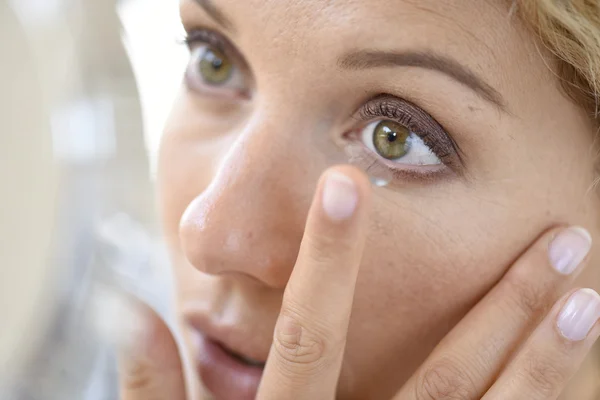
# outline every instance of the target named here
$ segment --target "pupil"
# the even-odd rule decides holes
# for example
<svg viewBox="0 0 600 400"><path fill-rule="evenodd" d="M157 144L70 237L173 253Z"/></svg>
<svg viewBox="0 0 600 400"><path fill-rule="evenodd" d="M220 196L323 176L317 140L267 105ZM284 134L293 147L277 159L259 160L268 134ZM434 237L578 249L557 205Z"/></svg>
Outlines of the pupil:
<svg viewBox="0 0 600 400"><path fill-rule="evenodd" d="M223 66L223 61L220 59L214 59L212 63L214 69L218 70L219 69Z"/></svg>
<svg viewBox="0 0 600 400"><path fill-rule="evenodd" d="M387 137L388 141L393 143L394 142L398 139L398 136L396 132L388 132Z"/></svg>

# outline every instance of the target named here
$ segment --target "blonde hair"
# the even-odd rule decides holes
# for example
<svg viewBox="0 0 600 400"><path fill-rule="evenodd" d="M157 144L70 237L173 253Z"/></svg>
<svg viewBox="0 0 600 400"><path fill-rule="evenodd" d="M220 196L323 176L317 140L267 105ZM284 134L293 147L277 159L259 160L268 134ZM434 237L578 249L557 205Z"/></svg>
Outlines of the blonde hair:
<svg viewBox="0 0 600 400"><path fill-rule="evenodd" d="M592 117L600 121L600 0L516 0L514 4L518 13L540 38L543 45L549 49L558 59L558 74L561 79L563 88L568 95L592 113Z"/></svg>
<svg viewBox="0 0 600 400"><path fill-rule="evenodd" d="M600 0L513 0L513 8L520 16L534 31L539 37L544 46L552 52L558 59L558 74L564 90L569 96L588 110L600 127ZM600 343L596 345L595 357L596 368L600 368ZM594 186L600 185L599 179Z"/></svg>

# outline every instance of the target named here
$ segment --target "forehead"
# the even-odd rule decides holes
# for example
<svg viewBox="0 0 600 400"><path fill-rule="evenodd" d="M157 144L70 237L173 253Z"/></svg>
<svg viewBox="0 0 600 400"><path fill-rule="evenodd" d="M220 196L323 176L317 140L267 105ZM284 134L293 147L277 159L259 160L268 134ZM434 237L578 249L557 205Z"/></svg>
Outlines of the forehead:
<svg viewBox="0 0 600 400"><path fill-rule="evenodd" d="M210 3L230 21L233 28L230 35L236 43L248 44L252 51L272 56L282 51L288 55L310 53L314 55L331 55L351 47L368 47L386 50L439 50L445 53L457 53L466 58L475 57L472 67L492 66L501 61L503 51L512 51L524 41L515 28L518 21L510 16L510 1L506 0L280 0L182 0L183 20L192 26L196 25L195 16L203 14L196 3Z"/></svg>
<svg viewBox="0 0 600 400"><path fill-rule="evenodd" d="M394 40L403 40L395 34L406 27L421 34L425 26L430 33L428 36L444 33L441 39L448 35L464 35L474 41L489 39L490 33L495 30L498 34L504 28L508 27L510 9L508 0L321 0L246 0L242 2L238 0L182 0L185 9L193 9L196 2L209 3L226 15L236 28L246 35L257 29L262 35L271 34L277 37L294 36L303 36L308 37L326 32L344 34L360 32L364 35L383 35L387 33L395 36ZM482 32L486 37L479 37Z"/></svg>
<svg viewBox="0 0 600 400"><path fill-rule="evenodd" d="M268 13L272 15L277 15L280 21L307 28L315 26L323 26L325 22L337 25L349 24L353 25L357 23L373 26L380 22L398 22L412 18L420 19L425 18L431 18L439 22L444 21L458 22L462 20L470 24L474 22L473 17L481 18L494 14L494 18L508 10L504 1L500 0L493 1L487 0L247 0L243 5L237 4L236 0L212 0L217 5L229 8L235 6L240 10L254 10L254 14Z"/></svg>
<svg viewBox="0 0 600 400"><path fill-rule="evenodd" d="M287 81L299 79L305 80L314 79L314 84L320 84L319 79L327 81L339 75L335 61L349 52L362 49L401 52L428 52L454 59L474 72L507 96L519 96L525 77L540 69L539 61L532 56L539 55L534 39L511 12L512 0L244 0L182 0L182 15L184 23L192 29L210 21L197 3L210 3L231 22L231 28L225 31L256 71L268 71L272 83L275 77L286 77ZM209 27L221 28L209 22Z"/></svg>

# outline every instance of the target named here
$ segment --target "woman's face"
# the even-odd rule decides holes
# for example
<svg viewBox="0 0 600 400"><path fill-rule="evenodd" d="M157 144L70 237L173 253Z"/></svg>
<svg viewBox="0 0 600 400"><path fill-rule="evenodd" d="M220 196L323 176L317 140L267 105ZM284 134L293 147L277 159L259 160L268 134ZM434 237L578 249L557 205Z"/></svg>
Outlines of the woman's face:
<svg viewBox="0 0 600 400"><path fill-rule="evenodd" d="M414 371L436 344L479 298L499 279L517 256L544 230L559 223L579 224L595 230L597 200L592 192L594 127L586 113L562 93L552 60L503 1L373 0L182 0L181 10L192 53L184 86L164 135L160 156L159 190L163 220L177 283L179 317L190 354L216 398L252 399L260 368L207 357L207 342L216 341L233 352L258 361L266 360L283 293L297 255L311 198L319 175L331 165L350 163L389 183L386 187L375 186L370 232L357 287L339 391L341 399L388 399Z"/></svg>

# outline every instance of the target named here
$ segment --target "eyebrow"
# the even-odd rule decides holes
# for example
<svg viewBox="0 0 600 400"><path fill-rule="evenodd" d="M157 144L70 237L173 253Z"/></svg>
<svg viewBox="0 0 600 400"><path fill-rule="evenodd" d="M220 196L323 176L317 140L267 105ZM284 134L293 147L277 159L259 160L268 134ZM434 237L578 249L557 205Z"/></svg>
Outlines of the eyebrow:
<svg viewBox="0 0 600 400"><path fill-rule="evenodd" d="M391 52L368 50L363 50L350 53L342 57L338 61L338 66L343 69L354 70L400 66L415 67L442 72L457 81L469 87L486 100L499 107L501 110L506 111L506 104L504 99L499 92L469 69L456 61L448 57L429 52L416 52L412 51L404 52Z"/></svg>
<svg viewBox="0 0 600 400"><path fill-rule="evenodd" d="M216 7L212 0L194 0L205 12L211 16L214 20L225 28L232 30L234 26L231 21L220 9Z"/></svg>

